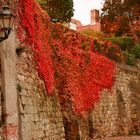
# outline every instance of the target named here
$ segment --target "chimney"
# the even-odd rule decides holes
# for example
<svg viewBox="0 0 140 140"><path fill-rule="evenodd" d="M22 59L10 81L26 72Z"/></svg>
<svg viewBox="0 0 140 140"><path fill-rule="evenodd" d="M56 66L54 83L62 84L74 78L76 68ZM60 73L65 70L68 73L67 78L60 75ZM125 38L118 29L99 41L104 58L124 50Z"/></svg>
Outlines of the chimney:
<svg viewBox="0 0 140 140"><path fill-rule="evenodd" d="M98 21L99 23L99 10L95 9L91 10L91 25L96 24Z"/></svg>

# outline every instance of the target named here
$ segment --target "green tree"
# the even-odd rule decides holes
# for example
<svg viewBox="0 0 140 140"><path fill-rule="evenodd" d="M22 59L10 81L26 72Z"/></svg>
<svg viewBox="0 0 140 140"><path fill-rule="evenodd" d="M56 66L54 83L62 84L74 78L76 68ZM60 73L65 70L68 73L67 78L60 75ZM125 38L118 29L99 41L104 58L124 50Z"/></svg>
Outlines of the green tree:
<svg viewBox="0 0 140 140"><path fill-rule="evenodd" d="M37 0L41 5L48 13L52 20L52 21L57 22L69 22L71 18L73 15L73 10L74 12L73 5L73 0Z"/></svg>

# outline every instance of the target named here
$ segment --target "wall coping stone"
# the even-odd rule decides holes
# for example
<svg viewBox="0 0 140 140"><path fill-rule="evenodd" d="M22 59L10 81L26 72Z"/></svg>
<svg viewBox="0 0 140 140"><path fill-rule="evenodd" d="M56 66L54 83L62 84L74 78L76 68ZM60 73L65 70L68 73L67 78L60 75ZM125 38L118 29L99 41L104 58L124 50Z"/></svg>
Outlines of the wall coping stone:
<svg viewBox="0 0 140 140"><path fill-rule="evenodd" d="M122 69L126 71L131 71L132 72L139 73L140 71L140 69L138 67L126 65L127 64L118 63L117 61L116 66L116 67Z"/></svg>

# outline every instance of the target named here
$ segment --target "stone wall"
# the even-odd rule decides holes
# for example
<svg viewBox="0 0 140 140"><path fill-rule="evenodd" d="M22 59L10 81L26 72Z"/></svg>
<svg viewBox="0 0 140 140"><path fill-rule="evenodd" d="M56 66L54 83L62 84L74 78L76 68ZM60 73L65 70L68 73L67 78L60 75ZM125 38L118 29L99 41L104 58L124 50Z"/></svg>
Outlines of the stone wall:
<svg viewBox="0 0 140 140"><path fill-rule="evenodd" d="M121 64L117 64L116 67L116 73L114 79L114 85L111 91L105 90L100 94L100 101L95 105L93 110L92 110L86 118L82 118L75 115L72 111L70 104L66 104L63 106L62 104L62 111L64 122L64 126L65 130L66 140L88 140L92 138L101 138L118 136L125 135L127 136L132 135L140 135L140 73L139 68L129 66Z"/></svg>
<svg viewBox="0 0 140 140"><path fill-rule="evenodd" d="M120 64L117 64L116 72L115 81L114 87L110 93L109 92L105 90L100 96L100 102L96 104L92 112L93 123L94 131L93 137L108 137L112 136L129 135L140 135L140 71L137 67L132 67Z"/></svg>
<svg viewBox="0 0 140 140"><path fill-rule="evenodd" d="M3 122L2 115L2 96L1 83L2 78L1 75L1 63L0 66L0 140L2 140L2 126Z"/></svg>
<svg viewBox="0 0 140 140"><path fill-rule="evenodd" d="M116 64L116 74L114 78L115 81L114 86L111 92L104 90L100 95L100 102L96 103L93 110L89 114L87 118L81 118L75 115L72 111L70 103L64 105L60 105L59 100L57 96L58 90L55 90L53 96L48 96L43 82L39 77L36 68L36 64L32 60L32 55L31 51L26 48L21 47L17 51L17 60L16 64L17 76L17 83L16 87L18 95L18 103L15 108L18 106L19 120L19 132L20 134L19 139L22 140L81 140L87 140L91 138L104 137L108 137L124 135L140 135L140 68L132 67L121 64ZM3 124L1 107L3 103L0 95L0 118L1 122L0 129L0 140L2 135L2 130ZM13 129L10 128L10 133L7 135L14 135L16 131L13 132ZM13 98L13 93L8 92L7 96L12 96ZM16 101L16 97L14 101L13 99L12 103ZM12 107L8 108L10 112ZM8 132L9 128L5 131ZM7 103L8 105L9 100L8 99ZM138 67L140 66L138 63ZM7 118L7 116L4 117Z"/></svg>
<svg viewBox="0 0 140 140"><path fill-rule="evenodd" d="M65 139L63 120L62 116L61 109L57 96L57 91L55 91L56 95L52 96L48 96L45 89L43 81L39 78L38 74L35 68L35 62L32 62L31 56L31 51L26 50L22 49L17 51L18 52L17 59L17 87L19 107L20 131L20 140L61 140Z"/></svg>

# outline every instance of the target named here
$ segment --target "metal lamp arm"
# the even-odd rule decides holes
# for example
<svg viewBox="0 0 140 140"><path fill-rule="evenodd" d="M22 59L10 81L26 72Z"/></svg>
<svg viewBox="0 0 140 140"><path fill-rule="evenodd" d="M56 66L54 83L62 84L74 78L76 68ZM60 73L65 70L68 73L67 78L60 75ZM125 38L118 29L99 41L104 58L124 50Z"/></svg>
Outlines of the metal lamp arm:
<svg viewBox="0 0 140 140"><path fill-rule="evenodd" d="M3 32L4 36L2 37L0 37L0 42L1 42L6 39L8 39L8 37L11 31L11 28L7 28L3 29L4 34Z"/></svg>

